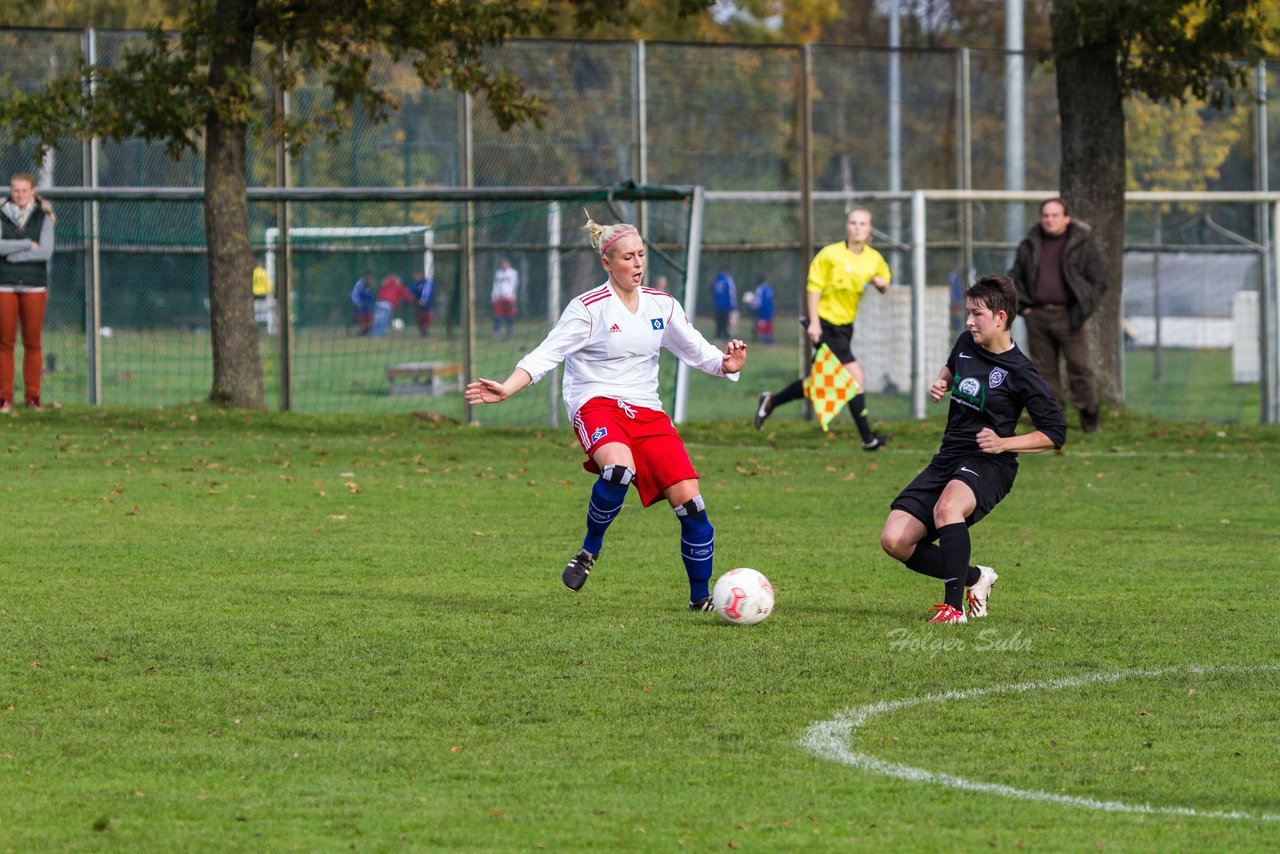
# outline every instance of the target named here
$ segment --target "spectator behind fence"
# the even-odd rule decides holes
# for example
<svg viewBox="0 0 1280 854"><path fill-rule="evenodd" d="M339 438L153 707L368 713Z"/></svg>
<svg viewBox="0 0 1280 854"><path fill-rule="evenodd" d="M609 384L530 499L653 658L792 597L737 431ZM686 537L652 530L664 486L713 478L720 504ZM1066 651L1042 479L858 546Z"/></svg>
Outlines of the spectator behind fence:
<svg viewBox="0 0 1280 854"><path fill-rule="evenodd" d="M12 411L14 394L16 341L19 324L22 332L24 397L27 407L42 411L40 392L43 364L41 335L47 301L48 269L54 249L54 214L49 204L36 193L32 175L18 171L11 178L8 198L0 200L0 412Z"/></svg>
<svg viewBox="0 0 1280 854"><path fill-rule="evenodd" d="M1057 197L1041 203L1040 222L1032 227L1018 248L1010 274L1018 290L1019 310L1027 324L1029 356L1060 406L1065 407L1058 367L1060 353L1065 359L1072 402L1079 412L1083 432L1100 432L1098 383L1095 375L1086 324L1108 287L1102 255L1088 224L1071 218L1065 201Z"/></svg>
<svg viewBox="0 0 1280 854"><path fill-rule="evenodd" d="M415 274L415 280L410 286L410 291L414 298L416 306L416 321L420 336L428 337L433 319L435 292L436 285L433 278L426 276L424 272L418 270Z"/></svg>
<svg viewBox="0 0 1280 854"><path fill-rule="evenodd" d="M376 298L376 293L373 286L373 276L372 272L366 272L355 282L351 290L350 298L353 308L358 335L364 336L369 335L372 327Z"/></svg>
<svg viewBox="0 0 1280 854"><path fill-rule="evenodd" d="M376 296L373 322L371 336L376 337L384 337L390 324L393 315L401 303L413 304L417 301L411 291L405 287L400 277L394 274L388 274L383 279Z"/></svg>
<svg viewBox="0 0 1280 854"><path fill-rule="evenodd" d="M514 333L514 325L517 314L517 303L519 283L519 274L508 259L503 258L493 276L491 294L491 304L493 316L493 338L511 338Z"/></svg>
<svg viewBox="0 0 1280 854"><path fill-rule="evenodd" d="M721 268L712 282L712 292L715 321L715 338L722 340L728 340L735 328L734 317L737 307L736 283L726 269Z"/></svg>
<svg viewBox="0 0 1280 854"><path fill-rule="evenodd" d="M751 292L751 305L754 309L756 316L755 328L757 341L763 344L774 344L775 297L773 288L762 275L758 280L757 287Z"/></svg>

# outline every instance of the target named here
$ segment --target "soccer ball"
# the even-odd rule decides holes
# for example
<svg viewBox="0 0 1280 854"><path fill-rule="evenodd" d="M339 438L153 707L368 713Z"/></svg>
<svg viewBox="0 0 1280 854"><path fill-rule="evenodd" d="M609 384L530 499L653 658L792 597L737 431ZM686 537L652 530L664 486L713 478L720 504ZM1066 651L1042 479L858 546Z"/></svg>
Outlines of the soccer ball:
<svg viewBox="0 0 1280 854"><path fill-rule="evenodd" d="M721 575L713 588L712 599L716 613L727 622L745 625L758 624L770 615L774 605L775 595L773 587L763 574L753 568L736 568Z"/></svg>

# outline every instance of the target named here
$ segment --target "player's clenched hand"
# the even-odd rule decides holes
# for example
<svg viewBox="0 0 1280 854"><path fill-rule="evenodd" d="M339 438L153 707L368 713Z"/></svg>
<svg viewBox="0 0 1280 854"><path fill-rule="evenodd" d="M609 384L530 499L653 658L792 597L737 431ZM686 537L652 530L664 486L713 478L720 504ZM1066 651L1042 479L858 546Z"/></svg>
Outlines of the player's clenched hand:
<svg viewBox="0 0 1280 854"><path fill-rule="evenodd" d="M984 427L976 436L977 444L982 452L994 454L1003 453L1003 439L993 430L989 427Z"/></svg>
<svg viewBox="0 0 1280 854"><path fill-rule="evenodd" d="M468 404L495 403L506 399L510 394L503 384L489 379L480 378L467 385L464 393L464 397Z"/></svg>
<svg viewBox="0 0 1280 854"><path fill-rule="evenodd" d="M939 377L931 386L929 391L932 401L936 403L941 401L949 390L950 384L945 378Z"/></svg>

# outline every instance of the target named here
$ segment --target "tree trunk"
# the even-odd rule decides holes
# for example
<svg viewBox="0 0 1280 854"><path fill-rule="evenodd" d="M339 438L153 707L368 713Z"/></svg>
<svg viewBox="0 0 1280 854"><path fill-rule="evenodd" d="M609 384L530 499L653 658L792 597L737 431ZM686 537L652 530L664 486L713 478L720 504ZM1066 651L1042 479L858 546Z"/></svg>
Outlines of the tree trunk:
<svg viewBox="0 0 1280 854"><path fill-rule="evenodd" d="M1126 165L1124 94L1120 64L1122 41L1114 13L1105 26L1090 26L1086 31L1075 25L1070 3L1056 2L1051 20L1053 35L1061 140L1060 186L1072 216L1091 225L1105 260L1109 286L1088 325L1101 399L1112 405L1122 405L1121 342Z"/></svg>
<svg viewBox="0 0 1280 854"><path fill-rule="evenodd" d="M265 409L265 395L252 290L252 260L248 221L247 182L247 128L243 121L230 119L232 100L240 96L232 80L248 77L252 54L256 0L219 0L215 14L209 86L224 95L225 114L214 108L206 115L205 216L210 301L213 378L211 403L245 409Z"/></svg>

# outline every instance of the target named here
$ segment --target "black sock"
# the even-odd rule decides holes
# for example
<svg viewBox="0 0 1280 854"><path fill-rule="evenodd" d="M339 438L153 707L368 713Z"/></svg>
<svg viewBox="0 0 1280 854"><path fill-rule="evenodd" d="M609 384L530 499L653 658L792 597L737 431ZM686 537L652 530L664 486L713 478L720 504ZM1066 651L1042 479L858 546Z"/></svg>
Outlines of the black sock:
<svg viewBox="0 0 1280 854"><path fill-rule="evenodd" d="M980 573L974 566L970 565L971 543L967 525L963 521L943 526L938 529L942 564L945 570L943 578L945 585L945 601L949 606L963 611L964 590L978 579Z"/></svg>
<svg viewBox="0 0 1280 854"><path fill-rule="evenodd" d="M863 441L868 442L872 440L874 435L865 410L866 401L865 394L860 392L849 402L849 410L854 420Z"/></svg>
<svg viewBox="0 0 1280 854"><path fill-rule="evenodd" d="M943 565L941 550L937 544L930 542L918 542L913 553L904 563L910 570L938 579L944 579L946 575Z"/></svg>
<svg viewBox="0 0 1280 854"><path fill-rule="evenodd" d="M804 397L803 384L803 380L797 379L782 390L772 395L770 410L771 411L781 405Z"/></svg>

